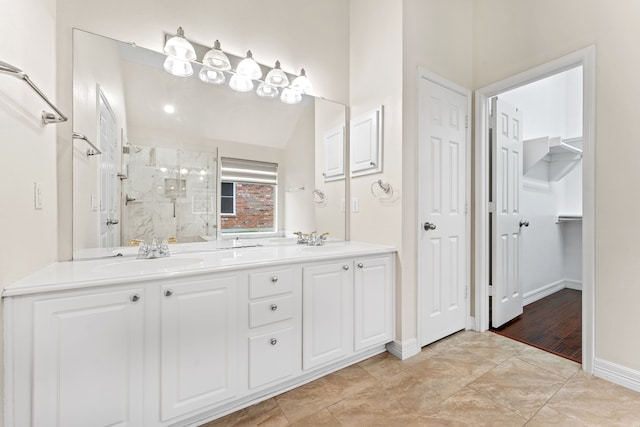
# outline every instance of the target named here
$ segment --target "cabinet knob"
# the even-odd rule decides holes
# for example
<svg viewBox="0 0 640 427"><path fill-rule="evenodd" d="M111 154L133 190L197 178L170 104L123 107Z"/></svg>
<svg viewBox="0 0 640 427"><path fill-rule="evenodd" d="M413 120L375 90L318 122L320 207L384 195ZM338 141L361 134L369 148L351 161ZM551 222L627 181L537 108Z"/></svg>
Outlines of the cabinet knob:
<svg viewBox="0 0 640 427"><path fill-rule="evenodd" d="M277 339L275 338L271 338L270 343L271 345L275 346L277 343Z"/></svg>
<svg viewBox="0 0 640 427"><path fill-rule="evenodd" d="M278 278L277 276L273 276L271 279L271 282L274 283L278 282Z"/></svg>
<svg viewBox="0 0 640 427"><path fill-rule="evenodd" d="M276 311L278 307L277 304L272 304L270 307L270 308L272 311Z"/></svg>
<svg viewBox="0 0 640 427"><path fill-rule="evenodd" d="M167 289L166 291L165 289L164 295L167 297L171 297L173 294L175 292L171 289Z"/></svg>
<svg viewBox="0 0 640 427"><path fill-rule="evenodd" d="M138 302L140 299L141 298L139 294L135 293L136 294L132 294L130 298L130 301L136 303L134 302Z"/></svg>
<svg viewBox="0 0 640 427"><path fill-rule="evenodd" d="M357 266L359 268L363 268L364 267L363 263L358 263Z"/></svg>
<svg viewBox="0 0 640 427"><path fill-rule="evenodd" d="M349 270L349 266L348 265L344 265L343 268L345 271Z"/></svg>

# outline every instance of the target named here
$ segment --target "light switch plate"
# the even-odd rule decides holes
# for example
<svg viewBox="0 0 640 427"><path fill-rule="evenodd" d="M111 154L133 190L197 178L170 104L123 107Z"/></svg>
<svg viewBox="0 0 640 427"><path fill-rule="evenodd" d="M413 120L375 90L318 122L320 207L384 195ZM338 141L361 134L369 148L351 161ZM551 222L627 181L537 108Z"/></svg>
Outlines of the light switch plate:
<svg viewBox="0 0 640 427"><path fill-rule="evenodd" d="M34 209L39 210L43 209L42 204L42 192L41 183L37 182L34 182Z"/></svg>
<svg viewBox="0 0 640 427"><path fill-rule="evenodd" d="M353 197L352 200L352 212L354 213L358 213L359 211L359 200L357 197Z"/></svg>

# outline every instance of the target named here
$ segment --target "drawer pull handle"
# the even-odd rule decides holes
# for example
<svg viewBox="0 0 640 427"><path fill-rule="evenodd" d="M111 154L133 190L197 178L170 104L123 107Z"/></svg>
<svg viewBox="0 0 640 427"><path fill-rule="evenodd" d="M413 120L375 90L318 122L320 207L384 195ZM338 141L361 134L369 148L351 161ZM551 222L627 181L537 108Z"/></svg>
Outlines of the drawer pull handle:
<svg viewBox="0 0 640 427"><path fill-rule="evenodd" d="M349 266L348 265L344 265L343 268L345 271L349 270Z"/></svg>
<svg viewBox="0 0 640 427"><path fill-rule="evenodd" d="M363 263L358 263L357 266L359 268L363 268Z"/></svg>
<svg viewBox="0 0 640 427"><path fill-rule="evenodd" d="M139 301L141 297L140 296L139 294L135 293L131 295L130 300L130 301L135 303Z"/></svg>
<svg viewBox="0 0 640 427"><path fill-rule="evenodd" d="M271 345L275 346L277 343L277 339L275 338L271 338L270 343Z"/></svg>
<svg viewBox="0 0 640 427"><path fill-rule="evenodd" d="M167 289L164 294L166 298L167 297L171 297L173 295L174 291L171 289Z"/></svg>
<svg viewBox="0 0 640 427"><path fill-rule="evenodd" d="M272 304L270 307L270 308L272 311L276 311L278 307L277 304Z"/></svg>
<svg viewBox="0 0 640 427"><path fill-rule="evenodd" d="M277 276L273 276L271 279L271 282L274 283L278 282L278 278Z"/></svg>

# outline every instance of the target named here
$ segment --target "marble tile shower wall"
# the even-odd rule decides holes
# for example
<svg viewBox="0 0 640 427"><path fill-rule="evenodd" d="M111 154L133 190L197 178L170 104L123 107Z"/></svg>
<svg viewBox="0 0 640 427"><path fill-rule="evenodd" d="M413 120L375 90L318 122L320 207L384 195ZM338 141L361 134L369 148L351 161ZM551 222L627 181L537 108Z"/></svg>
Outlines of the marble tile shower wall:
<svg viewBox="0 0 640 427"><path fill-rule="evenodd" d="M124 219L122 240L125 244L134 239L148 240L153 238L164 239L175 237L178 242L191 242L204 240L203 236L214 236L216 232L216 222L217 156L215 152L201 152L172 148L164 148L140 146L138 152L132 149L130 154L125 155L127 178L123 182Z"/></svg>

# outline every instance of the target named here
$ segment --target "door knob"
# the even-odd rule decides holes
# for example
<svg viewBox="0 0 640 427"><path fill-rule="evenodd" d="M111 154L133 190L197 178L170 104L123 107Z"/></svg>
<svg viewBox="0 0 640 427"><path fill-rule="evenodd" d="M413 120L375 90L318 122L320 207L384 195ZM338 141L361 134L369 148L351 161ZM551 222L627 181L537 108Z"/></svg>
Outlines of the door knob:
<svg viewBox="0 0 640 427"><path fill-rule="evenodd" d="M528 227L529 225L529 221L523 220L522 219L519 223L519 227Z"/></svg>
<svg viewBox="0 0 640 427"><path fill-rule="evenodd" d="M119 220L113 219L107 219L106 221L106 225L117 225L119 222Z"/></svg>
<svg viewBox="0 0 640 427"><path fill-rule="evenodd" d="M425 222L423 226L424 230L427 231L434 230L436 229L436 225L432 223L428 222Z"/></svg>

